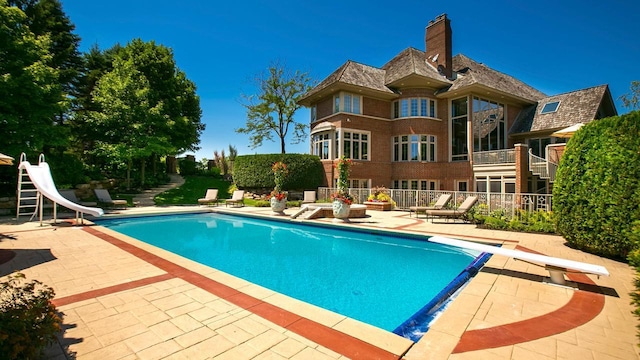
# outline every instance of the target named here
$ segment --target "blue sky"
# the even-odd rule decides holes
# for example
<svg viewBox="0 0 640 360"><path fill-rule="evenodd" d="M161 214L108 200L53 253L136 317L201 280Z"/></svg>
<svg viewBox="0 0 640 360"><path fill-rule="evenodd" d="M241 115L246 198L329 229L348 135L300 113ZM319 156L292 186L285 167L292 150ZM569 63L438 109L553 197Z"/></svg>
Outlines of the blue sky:
<svg viewBox="0 0 640 360"><path fill-rule="evenodd" d="M249 147L248 136L234 131L245 124L246 112L241 103L241 94L256 94L253 78L276 60L292 69L307 72L319 82L349 59L378 68L407 47L425 50L424 34L427 23L444 12L449 16L453 33L453 54L462 53L497 70L513 76L549 95L609 83L619 114L626 113L617 97L628 92L632 80L640 80L640 28L637 23L640 0L581 1L458 1L454 2L408 1L399 3L356 0L345 2L271 1L139 0L61 0L63 8L82 40L80 50L84 52L96 43L103 50L119 43L123 45L136 37L172 48L177 65L196 85L203 113L202 120L207 127L201 138L201 150L195 153L197 158L212 158L214 150L228 150L229 145L235 146L240 154L280 153L279 142L266 142L256 150ZM309 142L291 146L288 139L287 152L308 153ZM310 110L303 108L296 115L296 121L308 123Z"/></svg>

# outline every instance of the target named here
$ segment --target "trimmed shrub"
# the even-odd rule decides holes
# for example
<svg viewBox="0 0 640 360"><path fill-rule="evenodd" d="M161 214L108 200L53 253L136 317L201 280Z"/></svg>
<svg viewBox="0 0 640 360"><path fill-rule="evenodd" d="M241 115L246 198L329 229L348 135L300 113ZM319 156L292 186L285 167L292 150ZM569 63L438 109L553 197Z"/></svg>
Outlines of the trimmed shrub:
<svg viewBox="0 0 640 360"><path fill-rule="evenodd" d="M21 272L16 274L8 276L8 280L0 283L0 354L10 359L33 359L40 358L45 347L55 341L56 335L60 330L61 320L57 314L55 307L51 302L54 296L54 290L36 280L24 283L25 277Z"/></svg>
<svg viewBox="0 0 640 360"><path fill-rule="evenodd" d="M271 167L275 162L280 161L286 164L289 172L283 184L283 190L302 190L315 189L322 184L324 176L324 169L318 157L313 155L301 154L260 154L256 155L247 155L237 156L234 162L234 168L233 172L234 182L240 189L271 189L275 187L274 177Z"/></svg>
<svg viewBox="0 0 640 360"><path fill-rule="evenodd" d="M582 127L569 141L561 160L553 190L554 208L558 231L568 242L570 246L604 256L624 259L637 246L632 239L632 222L640 218L640 112L636 111L625 115L597 120Z"/></svg>

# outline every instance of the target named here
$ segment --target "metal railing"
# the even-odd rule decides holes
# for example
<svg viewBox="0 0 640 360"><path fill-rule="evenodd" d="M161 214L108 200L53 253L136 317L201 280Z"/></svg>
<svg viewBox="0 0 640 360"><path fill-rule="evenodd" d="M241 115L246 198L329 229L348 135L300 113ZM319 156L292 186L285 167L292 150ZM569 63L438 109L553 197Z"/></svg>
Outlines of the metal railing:
<svg viewBox="0 0 640 360"><path fill-rule="evenodd" d="M516 154L515 149L505 149L501 150L490 151L474 152L473 155L473 165L483 165L506 164L515 164L516 160L515 155Z"/></svg>
<svg viewBox="0 0 640 360"><path fill-rule="evenodd" d="M452 198L447 207L456 208L469 196L478 196L478 201L475 211L486 214L499 210L509 217L518 217L523 211L534 212L539 211L548 212L552 212L552 203L553 195L547 194L521 193L523 194L503 193L471 192L428 190L388 189L387 191L396 204L396 210L408 210L412 206L428 206L433 204L441 194L448 193L452 193ZM351 188L347 191L353 196L356 203L362 203L366 201L368 196L372 193L372 189L364 188ZM332 193L338 189L332 188L322 187L318 189L318 199L323 200L329 200Z"/></svg>
<svg viewBox="0 0 640 360"><path fill-rule="evenodd" d="M529 170L534 174L544 179L549 179L550 182L554 182L556 173L557 172L558 164L552 162L540 157L533 154L531 148L529 151Z"/></svg>

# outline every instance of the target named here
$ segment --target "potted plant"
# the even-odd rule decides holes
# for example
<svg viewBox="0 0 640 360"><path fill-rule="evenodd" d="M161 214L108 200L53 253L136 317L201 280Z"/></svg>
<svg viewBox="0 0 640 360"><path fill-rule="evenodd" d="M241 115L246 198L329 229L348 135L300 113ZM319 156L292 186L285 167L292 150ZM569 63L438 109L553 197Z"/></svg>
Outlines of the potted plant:
<svg viewBox="0 0 640 360"><path fill-rule="evenodd" d="M270 204L271 208L274 213L282 215L286 207L287 196L286 192L282 191L282 187L284 183L285 179L288 174L288 170L286 164L280 161L273 164L272 171L274 175L275 185L274 189L270 195Z"/></svg>
<svg viewBox="0 0 640 360"><path fill-rule="evenodd" d="M368 196L367 200L364 204L366 205L368 210L372 210L389 211L395 207L395 203L388 193L388 190L384 187L376 187L372 189L372 193Z"/></svg>
<svg viewBox="0 0 640 360"><path fill-rule="evenodd" d="M348 179L350 168L352 164L352 160L341 156L335 165L338 172L337 187L337 191L331 196L334 219L347 219L349 215L350 206L353 202L353 197L348 192Z"/></svg>

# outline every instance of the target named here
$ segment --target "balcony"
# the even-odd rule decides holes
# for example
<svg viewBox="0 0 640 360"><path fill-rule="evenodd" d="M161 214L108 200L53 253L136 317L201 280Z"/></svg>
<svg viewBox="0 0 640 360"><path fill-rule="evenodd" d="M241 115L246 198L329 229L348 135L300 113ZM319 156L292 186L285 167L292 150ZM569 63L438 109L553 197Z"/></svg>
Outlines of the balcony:
<svg viewBox="0 0 640 360"><path fill-rule="evenodd" d="M515 149L504 149L502 150L489 151L475 152L473 154L473 162L474 166L479 165L503 165L505 164L514 165L516 161L515 156Z"/></svg>

